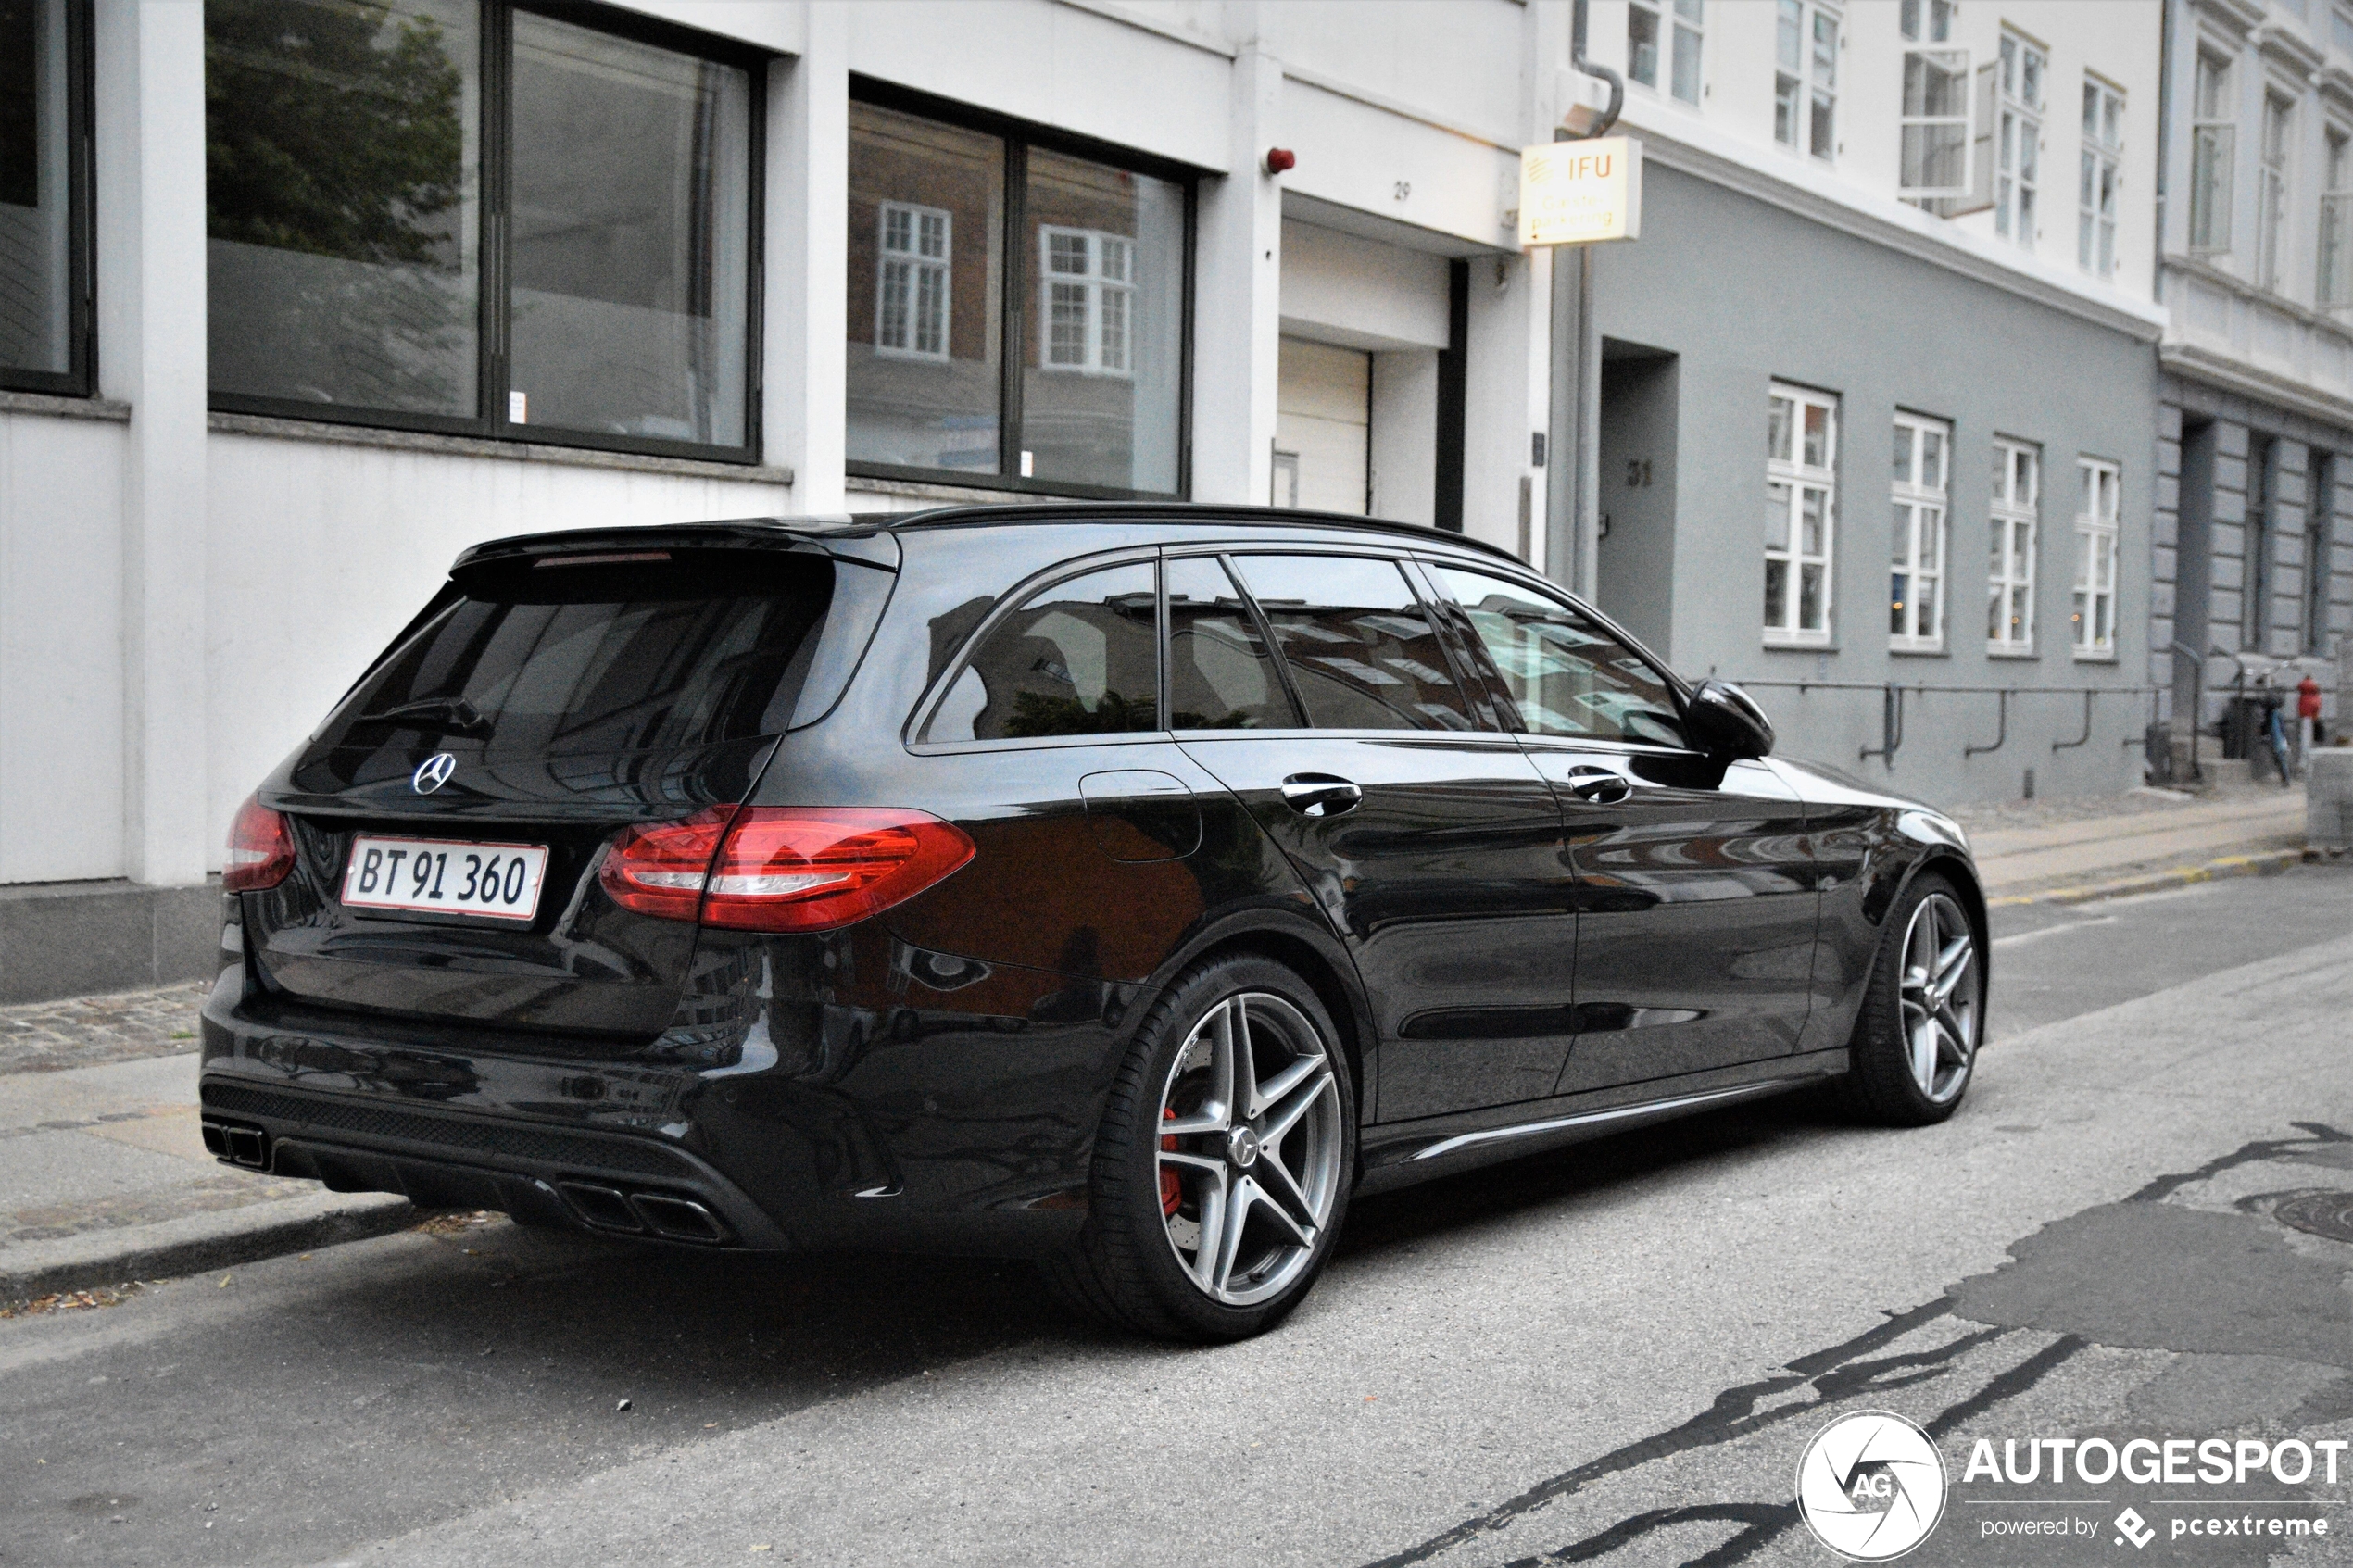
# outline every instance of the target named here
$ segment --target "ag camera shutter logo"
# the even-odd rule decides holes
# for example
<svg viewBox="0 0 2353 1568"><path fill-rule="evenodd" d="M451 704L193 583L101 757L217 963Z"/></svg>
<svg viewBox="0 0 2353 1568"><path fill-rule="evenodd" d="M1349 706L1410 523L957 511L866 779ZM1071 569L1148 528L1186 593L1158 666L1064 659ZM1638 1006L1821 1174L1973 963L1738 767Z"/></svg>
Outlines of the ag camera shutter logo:
<svg viewBox="0 0 2353 1568"><path fill-rule="evenodd" d="M1800 1513L1816 1537L1833 1551L1854 1562L1885 1562L1909 1551L1931 1535L1944 1510L1947 1478L1941 1453L1922 1428L1900 1415L1874 1411L1852 1413L1836 1420L1816 1436L1801 1459L1796 1486Z"/></svg>

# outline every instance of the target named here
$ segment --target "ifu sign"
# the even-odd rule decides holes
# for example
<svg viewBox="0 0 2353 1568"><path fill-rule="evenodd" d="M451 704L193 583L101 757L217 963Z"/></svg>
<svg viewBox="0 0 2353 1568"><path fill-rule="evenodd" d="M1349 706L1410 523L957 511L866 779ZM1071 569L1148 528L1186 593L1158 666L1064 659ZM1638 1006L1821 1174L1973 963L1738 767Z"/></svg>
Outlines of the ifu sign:
<svg viewBox="0 0 2353 1568"><path fill-rule="evenodd" d="M1642 143L1629 136L1544 144L1521 150L1518 243L1524 248L1637 238L1640 231Z"/></svg>

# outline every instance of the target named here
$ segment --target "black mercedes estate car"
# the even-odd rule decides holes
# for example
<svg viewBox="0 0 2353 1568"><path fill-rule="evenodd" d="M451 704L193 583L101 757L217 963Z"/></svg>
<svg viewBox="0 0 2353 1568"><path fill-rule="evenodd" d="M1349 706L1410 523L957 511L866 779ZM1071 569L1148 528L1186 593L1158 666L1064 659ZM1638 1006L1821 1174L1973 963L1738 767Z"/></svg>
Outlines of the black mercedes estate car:
<svg viewBox="0 0 2353 1568"><path fill-rule="evenodd" d="M208 1145L232 1164L618 1236L721 1249L900 1248L1027 1257L1072 1300L1141 1333L1233 1339L1277 1323L1311 1287L1353 1195L1827 1080L1865 1118L1909 1125L1950 1116L1970 1080L1986 993L1985 909L1963 834L1938 812L1828 771L1770 758L1771 726L1737 687L1680 681L1623 632L1501 553L1427 529L1265 509L1123 504L952 508L891 519L760 520L540 534L481 545L237 816L228 854L224 967L204 1010L201 1107Z"/></svg>

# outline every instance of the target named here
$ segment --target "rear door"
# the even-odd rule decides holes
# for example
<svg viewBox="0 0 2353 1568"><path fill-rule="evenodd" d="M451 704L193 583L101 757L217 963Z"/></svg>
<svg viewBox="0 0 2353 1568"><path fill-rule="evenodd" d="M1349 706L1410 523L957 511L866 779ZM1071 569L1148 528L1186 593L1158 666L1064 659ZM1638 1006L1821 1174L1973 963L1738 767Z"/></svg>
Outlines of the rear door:
<svg viewBox="0 0 2353 1568"><path fill-rule="evenodd" d="M1804 810L1793 791L1763 763L1714 760L1687 746L1673 685L1647 659L1594 619L1529 584L1434 562L1428 570L1486 660L1485 674L1517 715L1528 754L1559 797L1579 913L1576 972L1576 1037L1558 1087L1564 1093L1747 1063L1793 1052L1807 1015L1812 946L1818 911Z"/></svg>
<svg viewBox="0 0 2353 1568"><path fill-rule="evenodd" d="M625 825L683 819L740 804L796 713L820 714L847 680L888 591L890 572L777 539L765 547L664 546L651 538L636 548L507 555L459 568L445 591L260 794L293 822L298 867L278 889L245 896L248 936L267 991L296 1001L409 1018L559 1033L592 1050L597 1040L644 1040L669 1023L696 947L693 922L655 919L616 908L597 882L606 847Z"/></svg>
<svg viewBox="0 0 2353 1568"><path fill-rule="evenodd" d="M1378 1032L1378 1117L1390 1122L1530 1099L1551 1094L1566 1053L1574 938L1557 814L1547 785L1510 736L1485 724L1432 618L1399 561L1367 553L1242 552L1170 556L1166 565L1170 626L1170 694L1179 745L1237 796L1294 864L1355 956Z"/></svg>

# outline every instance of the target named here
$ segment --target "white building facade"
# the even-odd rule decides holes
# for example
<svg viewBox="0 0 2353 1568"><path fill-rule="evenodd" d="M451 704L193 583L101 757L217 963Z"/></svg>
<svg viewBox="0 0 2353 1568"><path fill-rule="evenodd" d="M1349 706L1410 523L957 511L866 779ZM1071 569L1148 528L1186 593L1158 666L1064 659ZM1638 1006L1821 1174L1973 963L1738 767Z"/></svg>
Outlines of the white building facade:
<svg viewBox="0 0 2353 1568"><path fill-rule="evenodd" d="M1894 782L1946 799L2015 793L2023 749L2050 790L2115 786L2138 730L2155 472L2152 264L2160 7L2139 0L1593 1L1590 56L1629 76L1624 125L1649 151L1644 237L1584 258L1516 250L1517 149L1547 139L1593 85L1571 69L1568 0L760 0L542 6L502 0L26 0L0 36L0 1002L204 972L222 832L238 801L328 709L472 542L546 528L1044 497L1291 503L1463 530L1600 597L1686 671L1792 682L2120 688L2090 745L2049 752L2076 699L2013 703L2008 754L1969 758L1942 724L1992 727L1993 698L1914 693ZM1878 698L1801 694L1764 691L1794 750L1848 763L1884 739Z"/></svg>

